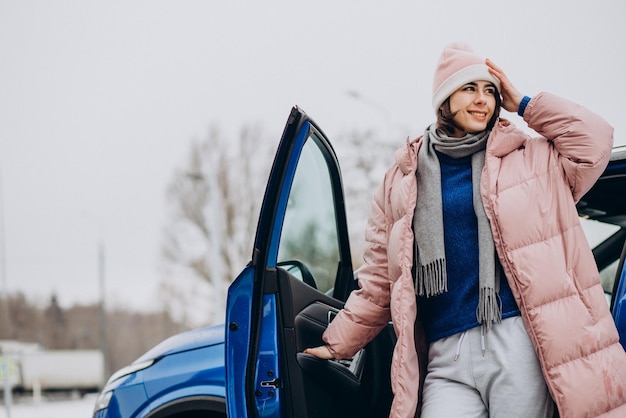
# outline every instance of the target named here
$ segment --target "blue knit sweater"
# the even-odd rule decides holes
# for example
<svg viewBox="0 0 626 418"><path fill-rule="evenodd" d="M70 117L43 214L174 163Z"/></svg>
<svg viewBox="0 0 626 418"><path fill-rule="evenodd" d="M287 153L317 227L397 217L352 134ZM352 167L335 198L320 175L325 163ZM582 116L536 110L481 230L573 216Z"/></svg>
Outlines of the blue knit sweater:
<svg viewBox="0 0 626 418"><path fill-rule="evenodd" d="M478 326L476 315L479 297L479 268L478 227L473 205L473 196L471 156L455 159L438 153L441 170L441 181L444 230L444 242L447 270L448 291L440 295L428 298L420 296L418 302L418 316L424 329L428 343ZM500 296L503 306L503 318L515 316L520 313L503 272L500 276Z"/></svg>

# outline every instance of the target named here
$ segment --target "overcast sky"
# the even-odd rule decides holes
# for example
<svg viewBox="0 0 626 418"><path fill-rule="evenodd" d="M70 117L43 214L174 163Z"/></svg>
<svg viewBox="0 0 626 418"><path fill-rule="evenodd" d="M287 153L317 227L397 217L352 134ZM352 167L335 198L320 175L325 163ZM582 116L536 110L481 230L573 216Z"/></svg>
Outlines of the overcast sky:
<svg viewBox="0 0 626 418"><path fill-rule="evenodd" d="M577 101L604 116L615 128L616 144L626 144L626 54L625 1L500 1L231 1L140 1L0 0L0 166L6 288L44 301L55 291L63 305L95 302L99 295L97 245L102 240L106 250L106 292L111 303L144 309L156 306L155 287L163 278L158 268L165 216L165 191L175 169L184 164L190 141L204 137L212 124L234 133L241 126L255 124L278 140L291 106L297 104L311 115L331 137L355 128L371 128L401 144L407 134L416 135L434 118L430 105L433 68L444 45L461 40L502 67L521 91L531 96L545 89Z"/></svg>

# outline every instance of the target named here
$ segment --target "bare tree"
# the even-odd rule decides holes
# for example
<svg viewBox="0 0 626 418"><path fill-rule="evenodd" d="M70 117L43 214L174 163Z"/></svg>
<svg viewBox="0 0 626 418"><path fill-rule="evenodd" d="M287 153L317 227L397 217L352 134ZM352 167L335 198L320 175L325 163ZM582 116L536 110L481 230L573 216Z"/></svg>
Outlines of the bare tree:
<svg viewBox="0 0 626 418"><path fill-rule="evenodd" d="M43 321L43 314L37 311L31 302L27 300L24 294L20 292L14 295L8 294L4 296L2 301L5 306L4 312L2 314L7 316L1 320L8 324L1 329L0 339L25 340L23 341L35 340L41 337L41 325Z"/></svg>
<svg viewBox="0 0 626 418"><path fill-rule="evenodd" d="M358 268L362 262L362 249L364 242L365 228L373 196L377 188L383 179L384 172L393 162L394 151L402 144L398 141L385 141L375 130L366 130L364 131L353 131L339 137L333 142L341 165L344 188L351 247L353 267Z"/></svg>
<svg viewBox="0 0 626 418"><path fill-rule="evenodd" d="M67 319L64 311L59 305L57 295L53 293L50 298L49 306L45 309L43 318L44 326L44 333L45 339L44 345L53 349L63 348L68 339Z"/></svg>
<svg viewBox="0 0 626 418"><path fill-rule="evenodd" d="M178 320L193 325L217 323L223 321L226 292L227 287L250 259L260 206L275 147L268 141L261 140L259 129L245 127L234 141L222 137L217 129L211 129L205 141L192 141L187 165L176 172L168 191L168 202L171 220L166 229L163 250L166 277L162 285L163 303Z"/></svg>
<svg viewBox="0 0 626 418"><path fill-rule="evenodd" d="M4 338L12 337L14 332L13 328L13 324L10 318L10 309L9 304L10 300L8 296L4 292L0 297L0 335L6 336Z"/></svg>

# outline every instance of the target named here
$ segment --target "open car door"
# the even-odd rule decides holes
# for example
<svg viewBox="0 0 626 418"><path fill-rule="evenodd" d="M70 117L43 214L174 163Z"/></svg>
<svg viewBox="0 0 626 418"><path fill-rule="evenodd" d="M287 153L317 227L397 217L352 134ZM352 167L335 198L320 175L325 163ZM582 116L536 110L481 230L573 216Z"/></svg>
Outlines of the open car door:
<svg viewBox="0 0 626 418"><path fill-rule="evenodd" d="M387 416L391 402L389 370L395 337L391 325L350 361L325 361L301 353L305 348L321 345L323 332L356 285L356 278L352 267L341 178L336 156L328 140L312 120L301 109L293 108L282 136L270 175L261 210L251 262L229 288L226 315L226 376L228 417L232 418L255 417L372 417Z"/></svg>

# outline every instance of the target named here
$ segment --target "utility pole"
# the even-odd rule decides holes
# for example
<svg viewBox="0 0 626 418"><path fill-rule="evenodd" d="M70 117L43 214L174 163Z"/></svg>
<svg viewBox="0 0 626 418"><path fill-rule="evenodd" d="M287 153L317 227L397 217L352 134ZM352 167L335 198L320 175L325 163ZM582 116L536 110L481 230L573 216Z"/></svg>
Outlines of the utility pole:
<svg viewBox="0 0 626 418"><path fill-rule="evenodd" d="M105 297L106 293L105 280L105 250L103 238L101 236L98 241L98 273L100 292L100 305L99 322L100 344L100 348L103 356L104 384L110 373L110 364L108 352L107 323Z"/></svg>
<svg viewBox="0 0 626 418"><path fill-rule="evenodd" d="M1 282L0 305L0 325L6 326L8 332L10 328L9 323L8 294L6 268L5 235L4 211L3 186L3 180L0 166L0 268ZM9 374L11 370L9 366L10 357L9 354L0 349L1 370L0 371L3 375L4 401L7 418L11 418L12 394L12 385L11 378Z"/></svg>

